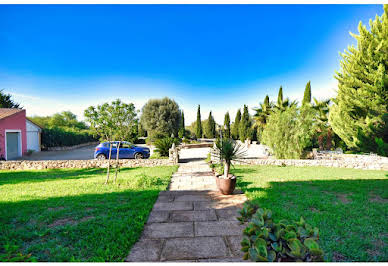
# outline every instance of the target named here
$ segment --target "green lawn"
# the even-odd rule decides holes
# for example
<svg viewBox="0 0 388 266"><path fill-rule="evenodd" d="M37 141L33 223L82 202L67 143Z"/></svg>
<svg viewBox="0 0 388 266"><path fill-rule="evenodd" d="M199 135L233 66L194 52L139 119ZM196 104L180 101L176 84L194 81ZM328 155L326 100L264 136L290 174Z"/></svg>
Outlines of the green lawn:
<svg viewBox="0 0 388 266"><path fill-rule="evenodd" d="M176 171L177 166L163 166L159 167L128 168L122 169L119 174L117 184L104 185L106 169L73 169L21 171L0 171L0 261L8 260L17 253L30 254L38 261L123 261L132 246L140 236L141 232L159 192L166 189L172 173Z"/></svg>
<svg viewBox="0 0 388 266"><path fill-rule="evenodd" d="M259 166L237 166L233 171L238 177L238 187L246 192L248 198L258 203L260 207L272 209L275 220L285 219L292 220L299 220L300 215L304 217L308 223L320 229L320 243L330 261L388 261L388 172L380 171L316 167L299 167Z"/></svg>

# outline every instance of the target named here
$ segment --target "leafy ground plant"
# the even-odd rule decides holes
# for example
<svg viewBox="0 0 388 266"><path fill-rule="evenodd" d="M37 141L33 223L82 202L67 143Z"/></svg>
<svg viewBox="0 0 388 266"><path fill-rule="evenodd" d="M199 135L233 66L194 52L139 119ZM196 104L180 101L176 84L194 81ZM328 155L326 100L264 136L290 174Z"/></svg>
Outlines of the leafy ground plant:
<svg viewBox="0 0 388 266"><path fill-rule="evenodd" d="M388 261L388 255L388 173L384 171L365 170L338 168L312 167L297 167L289 166L285 167L271 166L246 166L236 165L232 172L238 177L237 186L245 192L249 200L262 208L271 209L274 222L277 223L284 219L290 221L298 221L301 216L313 227L319 228L320 236L319 244L329 261Z"/></svg>
<svg viewBox="0 0 388 266"><path fill-rule="evenodd" d="M160 191L165 190L172 174L177 169L176 165L155 167L129 168L121 169L117 184L103 185L105 173L103 169L67 169L16 171L0 171L0 222L1 226L0 235L0 261L7 261L123 261L143 230L144 225Z"/></svg>

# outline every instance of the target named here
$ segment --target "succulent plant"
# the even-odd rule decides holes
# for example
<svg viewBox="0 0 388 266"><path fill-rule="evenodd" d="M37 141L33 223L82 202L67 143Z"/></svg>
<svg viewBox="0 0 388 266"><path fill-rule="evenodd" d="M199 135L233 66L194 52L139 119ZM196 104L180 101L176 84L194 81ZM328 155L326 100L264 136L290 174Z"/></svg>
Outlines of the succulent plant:
<svg viewBox="0 0 388 266"><path fill-rule="evenodd" d="M241 243L242 247L241 249L244 253L243 259L257 262L292 261L302 262L300 261L311 262L324 261L324 253L317 242L319 238L319 232L318 228L314 228L307 224L302 217L296 222L289 224L286 220L282 220L275 224L272 219L272 211L260 208L252 215L250 221L247 226L243 231L244 237ZM251 206L245 206L241 211L242 217L247 217L252 211ZM239 217L241 222L247 219Z"/></svg>
<svg viewBox="0 0 388 266"><path fill-rule="evenodd" d="M257 211L258 207L257 205L251 202L245 202L242 209L239 212L241 216L236 218L242 223L248 222L251 218L253 214Z"/></svg>

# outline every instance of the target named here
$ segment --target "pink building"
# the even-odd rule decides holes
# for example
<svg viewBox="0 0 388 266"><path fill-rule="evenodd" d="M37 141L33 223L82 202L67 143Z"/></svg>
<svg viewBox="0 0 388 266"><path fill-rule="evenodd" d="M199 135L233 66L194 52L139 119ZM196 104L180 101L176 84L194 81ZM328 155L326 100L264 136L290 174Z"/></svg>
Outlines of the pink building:
<svg viewBox="0 0 388 266"><path fill-rule="evenodd" d="M11 108L0 108L0 157L1 157L7 160L12 160L22 156L27 152L27 144L26 121L26 111L21 109Z"/></svg>

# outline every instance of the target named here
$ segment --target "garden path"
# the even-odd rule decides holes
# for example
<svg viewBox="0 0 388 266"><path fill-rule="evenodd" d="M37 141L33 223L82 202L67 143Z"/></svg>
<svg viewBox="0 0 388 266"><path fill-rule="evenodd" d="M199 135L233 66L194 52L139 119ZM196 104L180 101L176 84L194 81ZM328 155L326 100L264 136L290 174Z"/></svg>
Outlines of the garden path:
<svg viewBox="0 0 388 266"><path fill-rule="evenodd" d="M205 261L226 262L243 261L240 246L243 227L237 220L238 210L246 199L245 194L222 195L217 190L214 177L208 165L203 160L181 163L179 169L172 177L168 191L162 191L159 195L139 240L132 248L126 260L135 262L154 261Z"/></svg>

